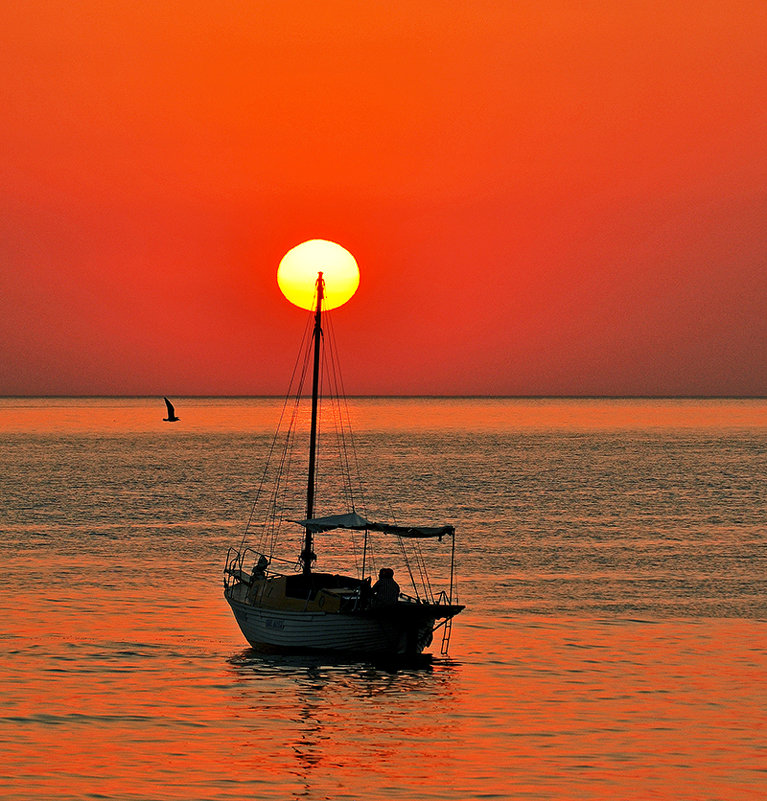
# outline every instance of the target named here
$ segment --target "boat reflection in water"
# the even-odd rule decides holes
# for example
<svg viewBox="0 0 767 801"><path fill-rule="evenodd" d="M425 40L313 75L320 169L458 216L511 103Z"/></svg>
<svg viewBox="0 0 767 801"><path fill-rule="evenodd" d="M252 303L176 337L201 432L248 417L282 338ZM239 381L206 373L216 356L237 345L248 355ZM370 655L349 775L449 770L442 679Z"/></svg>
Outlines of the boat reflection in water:
<svg viewBox="0 0 767 801"><path fill-rule="evenodd" d="M416 657L431 645L435 631L441 633L441 653L447 654L453 617L465 608L457 603L454 575L455 531L452 525L405 525L371 520L357 510L364 501L359 478L354 479L354 446L327 314L322 314L325 289L322 271L318 271L312 313L297 364L303 367L295 371L250 521L239 546L229 549L224 570L224 594L246 639L255 649L284 652L331 652L375 657ZM316 516L322 399L329 401L336 460L341 466L337 481L321 499L333 513ZM297 494L303 502L304 493L291 492L290 472L295 451L302 438L298 428L304 384L310 366L312 379L308 445L308 471L305 488L305 516L293 505ZM316 571L315 539L331 532L336 536L345 531L351 538L351 550L343 551L335 540L324 545L338 563L338 570ZM433 558L425 556L425 546L443 544L450 543L445 588L434 589L430 575ZM409 583L405 592L394 580L392 568L384 566L375 585L369 572L391 544ZM282 560L275 554L291 525L302 534L297 539L298 560ZM258 503L265 498L265 519L257 526L252 525ZM255 547L245 545L254 528L260 540ZM356 562L356 575L350 571L350 553ZM320 389L330 386L329 399ZM325 327L331 334L326 348ZM390 540L381 547L374 540Z"/></svg>
<svg viewBox="0 0 767 801"><path fill-rule="evenodd" d="M228 685L239 720L257 739L266 738L265 725L268 729L269 749L263 753L259 766L264 797L277 790L286 799L363 797L370 788L359 784L363 774L374 784L385 773L406 786L418 786L424 770L432 771L435 749L461 750L450 724L457 705L456 684L461 668L450 659L439 659L434 668L383 670L366 660L346 659L329 655L265 654L248 649L229 658L228 663L234 679ZM442 764L443 771L455 772L455 764Z"/></svg>

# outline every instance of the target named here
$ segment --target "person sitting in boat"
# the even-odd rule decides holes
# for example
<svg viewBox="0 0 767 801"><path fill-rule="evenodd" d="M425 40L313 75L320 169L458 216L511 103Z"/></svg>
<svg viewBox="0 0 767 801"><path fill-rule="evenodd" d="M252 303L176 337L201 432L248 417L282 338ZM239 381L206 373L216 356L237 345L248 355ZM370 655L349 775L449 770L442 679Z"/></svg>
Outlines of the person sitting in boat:
<svg viewBox="0 0 767 801"><path fill-rule="evenodd" d="M268 560L264 555L260 555L258 560L253 569L252 574L252 578L262 578L265 576L265 572L268 565Z"/></svg>
<svg viewBox="0 0 767 801"><path fill-rule="evenodd" d="M373 585L372 590L374 604L378 606L387 606L395 604L399 598L400 588L394 578L394 571L390 568L381 568L378 581Z"/></svg>

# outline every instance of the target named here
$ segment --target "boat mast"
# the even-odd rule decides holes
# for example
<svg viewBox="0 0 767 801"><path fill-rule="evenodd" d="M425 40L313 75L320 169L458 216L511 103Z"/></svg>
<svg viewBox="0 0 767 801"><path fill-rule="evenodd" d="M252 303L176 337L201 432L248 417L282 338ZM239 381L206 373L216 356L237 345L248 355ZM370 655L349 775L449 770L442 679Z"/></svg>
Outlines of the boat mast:
<svg viewBox="0 0 767 801"><path fill-rule="evenodd" d="M317 299L313 337L314 351L313 358L312 397L310 439L307 493L306 519L311 520L314 515L314 501L317 437L317 421L319 386L320 348L322 334L321 321L321 307L324 294L323 272L319 271L316 284L317 290ZM300 557L304 575L311 574L311 562L316 558L312 548L312 532L307 525L305 532L304 546Z"/></svg>

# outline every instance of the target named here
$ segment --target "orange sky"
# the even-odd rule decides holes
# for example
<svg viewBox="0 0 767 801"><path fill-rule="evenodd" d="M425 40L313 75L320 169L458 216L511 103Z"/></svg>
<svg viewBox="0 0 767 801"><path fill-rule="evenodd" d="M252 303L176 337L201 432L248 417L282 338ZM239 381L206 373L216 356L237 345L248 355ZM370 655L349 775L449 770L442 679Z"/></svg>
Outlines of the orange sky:
<svg viewBox="0 0 767 801"><path fill-rule="evenodd" d="M332 2L28 0L0 5L2 120L0 127L0 341L3 355L0 394L279 394L285 389L306 318L280 296L276 267L285 251L307 238L335 239L355 254L363 277L356 298L334 315L347 391L355 394L767 394L767 2L749 2L516 2L458 1Z"/></svg>

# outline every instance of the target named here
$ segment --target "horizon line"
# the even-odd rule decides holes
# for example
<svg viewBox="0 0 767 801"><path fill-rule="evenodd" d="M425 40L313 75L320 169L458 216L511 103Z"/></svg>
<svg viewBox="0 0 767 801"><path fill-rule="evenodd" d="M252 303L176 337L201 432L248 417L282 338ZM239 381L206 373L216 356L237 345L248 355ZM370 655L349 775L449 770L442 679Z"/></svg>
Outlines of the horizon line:
<svg viewBox="0 0 767 801"><path fill-rule="evenodd" d="M737 394L416 394L399 394L359 393L344 395L349 399L429 399L433 400L446 399L529 400L767 400L767 395ZM60 398L75 399L160 398L169 395L175 398L194 399L285 399L285 394L196 394L175 393L105 394L75 394L54 393L50 394L0 394L0 399L53 399ZM296 397L293 393L287 397Z"/></svg>

